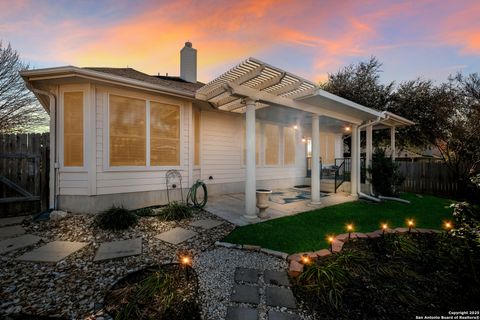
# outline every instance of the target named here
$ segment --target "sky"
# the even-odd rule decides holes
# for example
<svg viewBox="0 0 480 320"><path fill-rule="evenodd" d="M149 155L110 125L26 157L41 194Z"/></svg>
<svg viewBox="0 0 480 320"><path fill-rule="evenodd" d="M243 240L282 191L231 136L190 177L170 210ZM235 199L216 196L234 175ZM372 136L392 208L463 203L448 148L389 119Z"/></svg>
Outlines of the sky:
<svg viewBox="0 0 480 320"><path fill-rule="evenodd" d="M11 44L32 67L39 68L67 65L88 66L131 67L149 74L179 75L179 52L186 41L191 41L198 52L198 79L206 83L248 57L253 57L316 82L325 81L328 75L351 63L364 61L375 55L383 64L382 82L399 82L420 77L440 82L446 80L448 75L460 71L467 73L480 72L480 0L423 1L323 0L302 0L294 1L272 0L201 1L185 0L166 1L114 0L51 1L41 0L0 0L0 41Z"/></svg>

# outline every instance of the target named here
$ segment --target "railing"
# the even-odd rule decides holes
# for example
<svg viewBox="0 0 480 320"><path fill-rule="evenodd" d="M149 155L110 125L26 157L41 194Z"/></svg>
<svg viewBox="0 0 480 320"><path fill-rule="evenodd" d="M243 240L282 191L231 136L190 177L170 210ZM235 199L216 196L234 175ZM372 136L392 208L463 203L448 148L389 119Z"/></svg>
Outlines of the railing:
<svg viewBox="0 0 480 320"><path fill-rule="evenodd" d="M336 167L335 176L335 193L342 183L346 181L351 181L351 157L345 158L335 158L335 169ZM364 157L360 157L360 173L361 183L365 183L367 170L366 165L366 161Z"/></svg>

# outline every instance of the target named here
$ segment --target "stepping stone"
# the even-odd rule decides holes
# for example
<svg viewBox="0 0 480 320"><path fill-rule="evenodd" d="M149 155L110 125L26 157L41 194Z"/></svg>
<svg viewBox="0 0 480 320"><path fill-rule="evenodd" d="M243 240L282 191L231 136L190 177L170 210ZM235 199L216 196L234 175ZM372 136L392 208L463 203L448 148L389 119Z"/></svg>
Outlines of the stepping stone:
<svg viewBox="0 0 480 320"><path fill-rule="evenodd" d="M160 234L154 237L156 238L163 241L176 245L189 239L193 237L198 234L194 231L188 230L180 227L176 227L166 232Z"/></svg>
<svg viewBox="0 0 480 320"><path fill-rule="evenodd" d="M78 251L84 247L89 244L86 242L81 242L59 241L54 241L32 251L28 252L21 256L17 258L17 260L37 262L55 263L59 261L64 259L70 255Z"/></svg>
<svg viewBox="0 0 480 320"><path fill-rule="evenodd" d="M231 297L231 301L235 302L244 303L259 304L260 299L259 294L259 290L257 286L242 285L238 284L234 284L233 291Z"/></svg>
<svg viewBox="0 0 480 320"><path fill-rule="evenodd" d="M296 304L295 299L292 292L289 288L275 287L266 287L266 302L268 306L273 306L284 307L294 309L296 308Z"/></svg>
<svg viewBox="0 0 480 320"><path fill-rule="evenodd" d="M265 283L268 284L282 286L288 286L290 285L288 276L286 272L285 271L265 270L264 276L265 278Z"/></svg>
<svg viewBox="0 0 480 320"><path fill-rule="evenodd" d="M28 234L21 236L0 241L0 254L2 254L29 246L33 245L39 242L42 238L39 237L34 235Z"/></svg>
<svg viewBox="0 0 480 320"><path fill-rule="evenodd" d="M203 219L205 220L201 220L193 221L194 222L190 223L190 226L199 227L203 228L204 229L211 229L220 225L224 223L221 221L209 219Z"/></svg>
<svg viewBox="0 0 480 320"><path fill-rule="evenodd" d="M94 261L98 261L111 259L123 257L132 256L141 254L142 250L142 237L133 239L125 240L109 242L102 243L99 248L94 258Z"/></svg>
<svg viewBox="0 0 480 320"><path fill-rule="evenodd" d="M19 217L14 217L4 218L0 219L0 227L11 225L19 224L23 222L28 216L17 216Z"/></svg>
<svg viewBox="0 0 480 320"><path fill-rule="evenodd" d="M261 271L256 269L242 268L236 268L234 278L236 282L240 282L257 283L260 272Z"/></svg>
<svg viewBox="0 0 480 320"><path fill-rule="evenodd" d="M22 226L18 225L14 225L12 226L4 227L0 228L0 239L5 239L10 238L16 236L25 234L25 230Z"/></svg>
<svg viewBox="0 0 480 320"><path fill-rule="evenodd" d="M253 308L241 307L228 307L227 310L226 320L257 320L258 318L258 312L257 310Z"/></svg>
<svg viewBox="0 0 480 320"><path fill-rule="evenodd" d="M300 318L298 315L294 314L287 313L281 312L274 310L270 310L268 313L268 320L300 320Z"/></svg>

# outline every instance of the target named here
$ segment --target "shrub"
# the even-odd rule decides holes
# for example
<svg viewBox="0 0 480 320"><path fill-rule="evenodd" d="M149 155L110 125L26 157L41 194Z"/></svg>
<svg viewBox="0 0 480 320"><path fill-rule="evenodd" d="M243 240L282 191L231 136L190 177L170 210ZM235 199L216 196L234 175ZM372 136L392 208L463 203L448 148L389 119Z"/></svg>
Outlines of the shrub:
<svg viewBox="0 0 480 320"><path fill-rule="evenodd" d="M193 209L185 204L183 203L174 201L170 203L162 209L159 215L160 218L168 221L175 220L179 220L191 217L193 213Z"/></svg>
<svg viewBox="0 0 480 320"><path fill-rule="evenodd" d="M457 237L466 240L470 246L473 246L480 250L480 210L478 206L470 204L466 202L460 202L451 205L454 209L453 215L454 219L454 223L455 229L452 230L452 234Z"/></svg>
<svg viewBox="0 0 480 320"><path fill-rule="evenodd" d="M122 207L118 207L112 206L111 208L99 214L96 218L96 222L98 226L102 229L113 230L123 230L128 228L136 224L138 218L135 214L128 210Z"/></svg>
<svg viewBox="0 0 480 320"><path fill-rule="evenodd" d="M398 195L398 187L405 181L405 177L401 176L398 169L399 165L393 161L390 157L386 157L385 150L378 147L372 157L372 165L368 169L369 173L371 174L372 178L370 179L374 189L377 194L385 196L394 196Z"/></svg>

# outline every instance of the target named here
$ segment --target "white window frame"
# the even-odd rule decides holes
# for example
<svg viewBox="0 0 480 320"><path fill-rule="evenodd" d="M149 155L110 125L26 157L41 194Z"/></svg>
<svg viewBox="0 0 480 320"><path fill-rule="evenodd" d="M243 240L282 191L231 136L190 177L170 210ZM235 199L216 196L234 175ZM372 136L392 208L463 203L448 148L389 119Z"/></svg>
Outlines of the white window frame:
<svg viewBox="0 0 480 320"><path fill-rule="evenodd" d="M108 172L123 171L158 171L175 170L184 171L185 169L184 157L185 153L184 148L184 124L185 104L177 100L161 97L146 95L132 93L123 91L109 90L106 94L106 105L103 110L104 114L104 123L103 154L104 164L103 162L104 171ZM138 99L145 101L146 115L146 166L110 166L110 137L109 133L110 115L110 95L115 95L127 98ZM180 123L179 134L180 143L179 148L180 156L180 163L176 166L150 166L150 102L153 102L179 106L179 119Z"/></svg>
<svg viewBox="0 0 480 320"><path fill-rule="evenodd" d="M58 143L60 152L58 154L59 158L60 172L88 172L89 155L91 151L87 146L87 141L89 141L90 134L96 134L95 132L91 133L89 129L90 123L90 85L83 85L72 84L68 85L61 85L59 92L59 110L58 114L59 130ZM83 92L83 166L64 166L64 161L64 94L70 92Z"/></svg>

